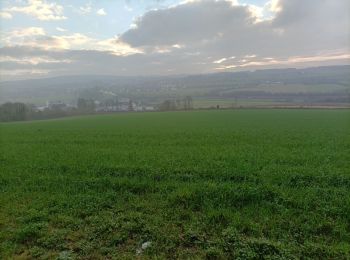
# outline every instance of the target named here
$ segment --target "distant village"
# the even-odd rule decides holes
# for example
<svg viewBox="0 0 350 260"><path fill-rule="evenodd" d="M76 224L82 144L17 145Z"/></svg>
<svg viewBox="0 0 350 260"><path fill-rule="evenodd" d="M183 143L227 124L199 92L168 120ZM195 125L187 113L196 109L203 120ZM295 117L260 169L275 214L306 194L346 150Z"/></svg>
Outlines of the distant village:
<svg viewBox="0 0 350 260"><path fill-rule="evenodd" d="M187 96L181 99L168 99L157 105L151 105L140 102L135 102L129 98L119 98L115 97L112 99L107 99L102 101L90 99L79 98L74 105L60 101L47 101L44 106L29 104L18 102L8 102L0 105L0 120L1 122L46 119L78 115L115 112L140 112L163 111L188 110L193 109L193 102L192 97Z"/></svg>
<svg viewBox="0 0 350 260"><path fill-rule="evenodd" d="M47 101L45 106L34 106L34 109L42 112L46 110L54 110L69 111L73 109L76 109L80 111L99 112L123 112L140 111L138 112L147 111L153 111L157 109L153 106L145 105L141 103L137 103L128 98L122 98L111 100L102 101L87 99L79 98L76 104L70 104L60 101Z"/></svg>

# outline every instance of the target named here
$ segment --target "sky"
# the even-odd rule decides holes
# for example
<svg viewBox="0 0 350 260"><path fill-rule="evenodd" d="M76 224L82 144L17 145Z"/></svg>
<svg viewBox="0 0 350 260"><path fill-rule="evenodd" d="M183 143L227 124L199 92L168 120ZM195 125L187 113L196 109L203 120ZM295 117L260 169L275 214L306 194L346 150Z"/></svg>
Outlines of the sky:
<svg viewBox="0 0 350 260"><path fill-rule="evenodd" d="M350 0L344 0L147 0L73 0L0 0L0 80L9 80L67 75L118 75L123 76L193 74L274 68L350 64Z"/></svg>

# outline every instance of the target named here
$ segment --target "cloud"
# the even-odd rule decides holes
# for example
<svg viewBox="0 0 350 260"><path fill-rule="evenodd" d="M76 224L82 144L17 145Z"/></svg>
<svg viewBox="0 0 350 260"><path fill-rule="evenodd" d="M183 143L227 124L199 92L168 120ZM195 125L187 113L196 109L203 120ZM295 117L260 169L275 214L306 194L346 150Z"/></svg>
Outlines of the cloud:
<svg viewBox="0 0 350 260"><path fill-rule="evenodd" d="M136 21L135 26L121 35L121 39L134 47L142 48L149 51L161 48L166 49L173 44L180 44L187 47L182 49L183 53L200 52L202 56L214 56L219 60L223 57L237 56L242 58L254 54L261 57L272 57L284 58L299 55L307 55L312 56L324 50L342 49L346 52L349 51L349 31L348 33L350 3L346 0L340 0L336 1L328 0L321 1L313 0L304 1L300 0L289 1L289 0L270 1L264 8L269 8L274 15L265 17L261 15L263 10L254 8L250 5L238 5L229 1L191 1L166 9L150 11Z"/></svg>
<svg viewBox="0 0 350 260"><path fill-rule="evenodd" d="M72 44L81 43L83 39L88 38L79 34L67 36L49 36L43 28L39 27L28 27L26 28L18 28L11 31L3 32L2 45L7 46L23 46L36 47L41 48L46 50L55 49L60 49L69 48Z"/></svg>
<svg viewBox="0 0 350 260"><path fill-rule="evenodd" d="M42 37L46 35L46 33L44 29L40 27L29 27L25 28L18 28L11 31L3 32L2 30L1 35L1 44L7 46L20 45L21 46L28 44L28 40L38 37Z"/></svg>
<svg viewBox="0 0 350 260"><path fill-rule="evenodd" d="M228 58L224 58L217 60L213 61L213 63L218 64L219 64L226 61L227 59Z"/></svg>
<svg viewBox="0 0 350 260"><path fill-rule="evenodd" d="M8 12L4 12L0 11L0 18L3 19L12 19L13 18L12 14Z"/></svg>
<svg viewBox="0 0 350 260"><path fill-rule="evenodd" d="M20 47L39 48L45 50L86 50L107 51L116 56L124 56L143 52L142 50L132 47L128 44L122 41L117 37L109 38L101 40L90 37L87 35L79 33L75 33L56 35L48 35L42 27L28 27L26 28L18 28L11 31L3 32L2 39L2 44L7 47ZM55 29L62 33L68 30L58 27Z"/></svg>
<svg viewBox="0 0 350 260"><path fill-rule="evenodd" d="M125 4L124 7L125 10L129 12L132 12L133 10L133 9L129 4Z"/></svg>
<svg viewBox="0 0 350 260"><path fill-rule="evenodd" d="M340 64L349 64L350 53L336 52L332 53L320 53L314 56L296 56L285 58L278 59L267 57L266 58L253 60L249 59L243 59L238 61L238 63L232 64L228 64L216 67L215 70L225 70L234 68L237 69L242 68L240 69L249 68L258 68L262 66L269 68L284 67L289 66L293 64L298 66L309 65L316 66L314 65L320 62L327 62L324 64L333 64L332 62L336 61Z"/></svg>
<svg viewBox="0 0 350 260"><path fill-rule="evenodd" d="M310 65L346 64L350 63L349 20L349 2L345 0L307 0L272 0L264 6L257 9L249 5L240 5L236 2L221 0L204 0L200 1L189 1L167 8L150 11L136 20L134 26L119 36L107 39L94 39L87 35L76 33L61 35L46 35L34 30L26 36L18 29L16 34L24 36L17 37L7 33L8 40L5 48L1 48L1 55L6 56L7 60L0 64L2 68L28 70L33 69L49 71L47 75L66 74L85 74L89 73L100 74L131 75L202 73L260 68L293 67ZM29 57L41 57L36 62L19 62ZM69 61L71 62L40 62L45 60Z"/></svg>
<svg viewBox="0 0 350 260"><path fill-rule="evenodd" d="M97 15L102 16L106 16L107 14L104 9L105 8L103 8L99 9L96 13Z"/></svg>
<svg viewBox="0 0 350 260"><path fill-rule="evenodd" d="M14 6L9 8L5 8L4 11L8 13L21 13L29 15L34 17L37 19L45 21L60 20L64 20L68 18L63 15L63 6L60 5L56 3L49 3L44 0L28 0L26 5L20 6Z"/></svg>
<svg viewBox="0 0 350 260"><path fill-rule="evenodd" d="M106 11L102 8L98 9L95 11L91 2L89 2L83 6L81 6L77 9L72 6L73 10L78 13L82 15L86 15L90 14L94 12L99 16L105 16L107 15Z"/></svg>
<svg viewBox="0 0 350 260"><path fill-rule="evenodd" d="M66 32L67 30L63 28L59 27L56 27L56 30L60 32Z"/></svg>
<svg viewBox="0 0 350 260"><path fill-rule="evenodd" d="M31 77L31 70L46 72L45 76L85 74L120 75L124 76L173 74L204 73L217 71L257 69L262 67L267 68L274 68L289 67L293 64L301 64L298 66L314 66L322 62L327 65L344 64L350 59L350 54L336 53L325 53L314 56L295 56L287 58L254 58L235 61L235 59L228 60L219 64L213 64L213 59L208 57L206 61L199 55L183 55L177 51L168 53L154 53L150 54L138 53L122 56L115 55L110 51L82 50L57 49L46 50L39 48L38 47L5 47L0 49L0 66L4 74L9 71L14 70L20 70L24 78L26 70ZM13 78L14 73L10 72L12 76L8 75L7 78Z"/></svg>
<svg viewBox="0 0 350 260"><path fill-rule="evenodd" d="M198 1L192 2L181 4L171 8L150 11L136 21L136 27L125 32L121 38L125 41L135 46L149 46L162 45L185 44L199 43L203 41L209 41L219 37L225 32L235 30L249 24L253 24L255 20L251 15L247 7L240 6L236 6L227 1Z"/></svg>
<svg viewBox="0 0 350 260"><path fill-rule="evenodd" d="M50 72L50 70L45 70L27 69L6 69L2 68L0 72L0 76L2 79L6 78L10 79L12 78L17 79L23 76L25 78L32 77L34 76L35 77L48 75Z"/></svg>
<svg viewBox="0 0 350 260"><path fill-rule="evenodd" d="M83 15L91 13L92 9L92 4L90 3L92 2L86 4L86 5L79 7L78 12Z"/></svg>
<svg viewBox="0 0 350 260"><path fill-rule="evenodd" d="M46 35L46 33L44 29L40 27L30 27L26 28L23 28L14 30L10 32L11 37L17 37L21 38L29 36Z"/></svg>
<svg viewBox="0 0 350 260"><path fill-rule="evenodd" d="M264 8L271 12L275 13L280 12L282 8L281 1L279 0L271 0L267 2L264 6Z"/></svg>
<svg viewBox="0 0 350 260"><path fill-rule="evenodd" d="M25 57L17 58L9 56L1 56L0 58L0 62L12 62L17 64L26 65L36 65L40 64L61 63L68 63L72 62L71 60L67 59L62 60L58 59L54 59L50 57L46 56L38 57Z"/></svg>
<svg viewBox="0 0 350 260"><path fill-rule="evenodd" d="M108 51L112 53L117 56L125 56L133 54L142 53L143 53L143 51L139 49L131 47L131 46L126 43L123 42L117 37L113 38L107 39L106 40L98 41L94 44L96 50L104 51Z"/></svg>

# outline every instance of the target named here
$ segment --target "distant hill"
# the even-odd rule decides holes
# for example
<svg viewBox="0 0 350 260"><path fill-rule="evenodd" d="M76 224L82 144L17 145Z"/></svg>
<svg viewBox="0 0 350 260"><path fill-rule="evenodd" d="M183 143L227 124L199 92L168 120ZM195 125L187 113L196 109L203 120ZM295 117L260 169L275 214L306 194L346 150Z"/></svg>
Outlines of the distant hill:
<svg viewBox="0 0 350 260"><path fill-rule="evenodd" d="M294 102L343 103L349 103L350 83L350 65L344 66L317 67L301 69L278 69L236 72L229 72L195 75L132 77L125 77L105 75L89 75L63 76L51 78L1 82L0 93L0 103L11 101L17 101L29 103L42 104L49 100L59 100L67 102L74 102L78 97L101 98L101 92L114 94L121 97L127 97L146 102L157 102L169 98L174 98L189 95L199 100L214 99L230 100L235 99L259 99L283 102L289 101Z"/></svg>

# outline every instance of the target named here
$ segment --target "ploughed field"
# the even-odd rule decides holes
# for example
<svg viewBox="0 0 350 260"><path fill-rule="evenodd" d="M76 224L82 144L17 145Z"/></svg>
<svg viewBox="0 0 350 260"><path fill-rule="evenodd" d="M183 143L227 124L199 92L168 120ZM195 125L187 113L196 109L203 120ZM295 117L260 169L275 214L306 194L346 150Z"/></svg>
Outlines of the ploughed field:
<svg viewBox="0 0 350 260"><path fill-rule="evenodd" d="M350 259L350 110L269 110L240 110L118 114L78 117L55 120L0 124L1 143L0 166L0 259L41 259L92 259L176 258L241 259L264 258L275 259L316 258Z"/></svg>

